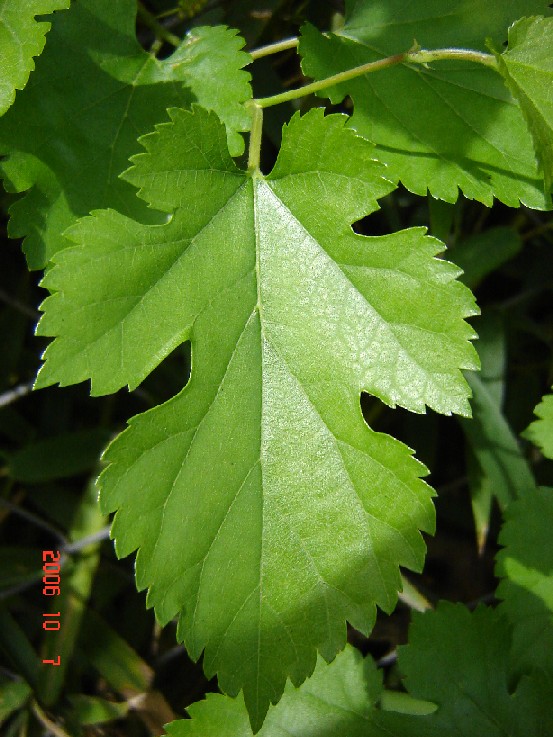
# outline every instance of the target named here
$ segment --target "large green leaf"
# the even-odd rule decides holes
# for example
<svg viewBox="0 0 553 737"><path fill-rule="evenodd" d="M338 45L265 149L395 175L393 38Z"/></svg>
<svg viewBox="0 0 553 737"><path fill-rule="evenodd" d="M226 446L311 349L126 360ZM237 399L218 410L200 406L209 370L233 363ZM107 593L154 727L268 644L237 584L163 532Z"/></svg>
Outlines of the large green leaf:
<svg viewBox="0 0 553 737"><path fill-rule="evenodd" d="M515 668L527 671L536 666L547 668L553 673L553 547L551 543L551 531L553 523L553 489L540 489L510 505L506 512L506 521L498 541L505 547L498 553L496 573L504 579L498 587L498 597L504 600L500 607L514 624L513 649L513 659Z"/></svg>
<svg viewBox="0 0 553 737"><path fill-rule="evenodd" d="M480 380L474 377L472 406L473 412L473 422L461 420L468 442L466 452L468 477L478 548L482 552L489 530L493 496L503 508L513 497L534 486L532 475L504 416L502 410L506 378L506 335L504 320L499 313L488 311L478 318L479 337L477 347L481 363ZM480 270L470 267L462 276L463 281L468 284ZM481 243L493 244L499 242L492 238L488 239L483 238ZM455 262L459 264L455 248ZM484 262L490 263L482 253ZM466 262L471 263L472 259L468 258Z"/></svg>
<svg viewBox="0 0 553 737"><path fill-rule="evenodd" d="M58 336L48 349L37 384L70 383L91 378L94 394L136 385L181 341L192 340L193 370L188 387L164 405L133 419L128 430L107 450L101 497L104 511L119 510L112 529L120 556L139 548L136 571L139 589L149 587L148 601L162 623L179 616L178 633L194 659L205 649L204 666L231 695L243 688L253 725L259 727L269 702L279 700L287 675L298 685L314 668L317 649L329 660L345 645L345 619L366 633L373 627L376 604L390 611L400 586L398 564L420 569L425 548L417 530L434 527L429 488L418 478L425 470L401 443L367 428L359 407L361 390L420 413L427 405L441 412L468 413L468 389L459 368L476 366L472 329L461 318L476 312L471 292L455 279L457 268L434 255L444 246L417 228L373 239L355 234L350 224L377 207L376 198L391 190L382 165L372 159L372 145L344 126L348 117L315 110L287 125L278 161L269 177L239 171L227 152L225 130L214 116L197 107L194 113L171 110L171 120L143 139L147 152L137 156L126 177L154 207L174 213L165 225L143 225L113 211L98 212L76 225L69 235L80 245L60 252L43 283L54 293L45 302L40 334Z"/></svg>
<svg viewBox="0 0 553 737"><path fill-rule="evenodd" d="M532 422L524 432L524 436L541 448L544 455L548 458L553 459L553 395L549 394L544 396L542 400L536 407L534 412L538 419Z"/></svg>
<svg viewBox="0 0 553 737"><path fill-rule="evenodd" d="M0 0L0 114L2 116L14 101L16 90L22 90L27 83L30 74L34 68L33 58L40 55L45 45L45 37L50 27L50 22L35 20L36 15L44 15L69 7L69 0L27 0L23 3L16 3L11 0Z"/></svg>
<svg viewBox="0 0 553 737"><path fill-rule="evenodd" d="M390 176L399 179L413 192L423 195L429 190L434 197L452 202L457 199L459 189L468 197L491 205L494 196L511 206L518 206L519 200L532 207L543 208L549 204L537 171L532 141L522 114L504 86L500 76L490 68L465 62L441 61L426 67L402 64L362 76L320 93L337 103L350 94L354 103L352 126L377 144L376 156L388 165ZM506 36L508 25L525 13L548 13L547 3L542 0L514 0L483 5L476 0L414 0L407 4L398 0L379 0L369 3L351 1L347 4L345 26L337 33L324 36L309 25L304 27L300 44L303 69L308 76L321 79L365 63L410 50L415 41L427 49L456 47L486 50L485 40L490 37L499 45Z"/></svg>
<svg viewBox="0 0 553 737"><path fill-rule="evenodd" d="M234 31L222 27L193 29L171 56L161 62L140 47L135 36L136 0L80 0L72 5L70 10L55 17L46 49L38 61L32 84L19 94L15 104L0 121L0 153L10 156L1 164L7 187L15 192L30 191L11 207L10 233L13 237L26 236L24 248L31 268L42 268L56 252L70 244L62 234L76 219L96 208L115 206L119 211L147 222L161 221L135 196L135 190L118 176L128 165L128 157L140 149L136 139L166 117L166 107L188 105L195 97L206 107L214 109L227 125L232 154L240 154L245 145L238 132L249 128L249 117L240 103L251 96L248 73L241 70L251 57L239 50L243 43Z"/></svg>
<svg viewBox="0 0 553 737"><path fill-rule="evenodd" d="M502 54L497 56L499 66L512 93L518 101L532 133L544 172L547 192L550 191L553 178L553 97L551 91L553 87L553 18L524 18L513 25L509 30L509 48Z"/></svg>

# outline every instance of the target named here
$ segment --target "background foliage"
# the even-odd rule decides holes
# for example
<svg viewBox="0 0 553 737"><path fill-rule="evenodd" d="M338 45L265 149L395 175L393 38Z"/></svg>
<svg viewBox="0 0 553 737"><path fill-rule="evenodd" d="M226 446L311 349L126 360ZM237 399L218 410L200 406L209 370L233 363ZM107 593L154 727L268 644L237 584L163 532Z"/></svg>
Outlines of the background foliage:
<svg viewBox="0 0 553 737"><path fill-rule="evenodd" d="M95 10L109 7L114 26L86 25L91 5L84 0L72 4L35 1L25 19L17 2L0 4L18 10L16 32L26 43L12 45L0 34L0 68L19 70L13 77L2 72L0 103L9 112L0 119L0 147L5 187L2 196L3 238L0 277L0 436L2 452L0 514L0 719L5 735L154 735L217 687L175 642L176 620L160 628L135 586L132 559L116 560L96 498L100 452L131 416L162 403L180 392L190 372L190 346L180 344L136 389L90 399L87 385L30 391L46 341L33 335L44 293L35 270L70 243L58 234L90 211L109 206L145 222L161 222L120 175L130 156L144 150L136 140L166 118L165 108L198 102L222 114L231 153L239 155L244 147L238 134L251 124L242 106L232 107L222 98L247 99L246 59L233 32L222 29L218 40L196 29L220 23L239 30L250 49L301 33L306 56L302 70L294 49L249 65L255 96L267 96L298 85L305 77L341 71L343 56L362 64L378 52L392 53L411 47L413 34L395 33L396 44L380 49L376 19L358 10L351 15L349 37L325 38L317 31L341 27L341 3L234 0L227 2L150 2L135 23L126 3L94 1ZM393 100L443 94L443 81L435 71L425 93L415 89L409 68L387 77L375 75L371 99L357 83L334 90L327 111L351 113L379 146L379 156L405 184L379 200L382 208L355 222L357 233L380 236L422 224L449 246L448 258L465 270L462 279L475 293L482 315L473 319L482 371L466 375L473 393L472 420L389 408L374 396L362 395L363 414L371 427L407 443L432 473L428 480L436 490L436 535L426 538L428 554L421 574L405 573L402 601L390 615L380 612L370 638L350 627L348 648L328 667L320 658L313 678L297 690L288 682L281 704L270 710L261 735L299 734L442 735L462 711L461 735L550 734L553 730L545 705L553 694L553 595L550 526L553 510L548 486L553 486L553 441L551 396L543 398L553 384L552 231L550 213L528 208L546 206L529 140L520 145L526 103L539 112L537 135L551 151L551 108L546 95L514 107L498 76L493 112L485 109L478 74L472 68L460 82L475 95L464 129L445 123L437 139L426 101L416 122L421 136L412 160L426 175L431 197L396 152L411 139L400 129L394 142L370 123L367 112L385 92ZM174 722L169 735L251 735L244 703L215 693L190 709L191 720ZM304 113L322 101L311 97L266 109L261 169L270 172L280 147L282 126L298 108ZM42 549L63 551L61 596L42 596ZM484 116L489 129L470 143L481 166L466 170L458 164L464 150L452 150L451 142L467 147L472 114ZM547 12L546 3L506 2L505 17L492 19L500 30L519 16ZM521 171L516 193L504 180L496 153L504 145ZM425 137L448 152L451 177L441 181ZM525 71L515 49L504 59L514 95ZM415 36L426 48L448 44L447 27L428 26L430 37ZM46 610L62 612L60 632L43 632L40 624ZM529 22L511 31L513 45L538 31ZM170 33L180 38L192 28L191 42L173 55ZM235 88L219 85L213 64L224 75L233 68ZM51 31L33 16L58 10ZM67 55L79 61L79 78L67 74ZM49 669L42 660L60 654L63 666ZM465 3L461 23L482 10ZM499 50L507 35L499 30L492 41ZM486 51L476 28L473 47ZM109 59L116 44L125 61ZM491 172L495 202L483 172ZM461 103L441 96L447 110ZM394 112L413 121L409 107ZM415 616L410 628L411 610L436 610ZM493 21L482 16L484 30Z"/></svg>

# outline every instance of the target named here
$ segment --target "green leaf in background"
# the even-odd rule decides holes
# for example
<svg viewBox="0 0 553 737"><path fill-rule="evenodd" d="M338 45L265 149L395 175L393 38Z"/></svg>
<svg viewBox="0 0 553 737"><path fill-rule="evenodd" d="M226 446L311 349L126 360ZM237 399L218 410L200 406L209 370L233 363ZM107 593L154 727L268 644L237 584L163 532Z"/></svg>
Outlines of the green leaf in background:
<svg viewBox="0 0 553 737"><path fill-rule="evenodd" d="M78 725L86 725L99 724L120 719L125 717L129 709L129 705L127 701L119 702L109 701L102 698L90 696L83 694L72 694L67 697L70 704L70 710L67 719Z"/></svg>
<svg viewBox="0 0 553 737"><path fill-rule="evenodd" d="M521 249L523 244L520 235L512 228L504 226L498 226L486 230L463 240L450 251L449 258L464 271L460 278L469 288L474 289L481 283L484 278L515 256Z"/></svg>
<svg viewBox="0 0 553 737"><path fill-rule="evenodd" d="M421 716L383 712L378 715L378 723L383 729L382 734L398 737L441 737L452 735L457 737L546 737L553 733L553 713L549 707L552 683L551 673L538 672L520 680L514 689L509 677L508 663L511 632L506 620L493 608L480 607L471 614L463 605L442 602L435 611L414 615L409 634L409 645L400 648L399 664L409 693L417 699L434 702L439 707L433 713Z"/></svg>
<svg viewBox="0 0 553 737"><path fill-rule="evenodd" d="M32 692L30 686L23 681L4 681L0 682L0 727L8 717L15 711L25 704Z"/></svg>
<svg viewBox="0 0 553 737"><path fill-rule="evenodd" d="M425 548L417 529L431 530L434 522L429 488L418 478L425 470L401 443L367 428L359 408L362 390L420 413L426 404L441 412L468 413L467 388L459 367L476 367L476 355L469 341L474 332L462 319L476 311L471 292L455 278L459 270L435 256L444 246L418 228L372 239L353 233L351 223L377 208L376 199L390 190L382 165L372 159L373 146L345 127L346 115L326 116L319 108L288 124L277 163L268 178L239 171L227 153L225 131L215 116L197 107L193 113L173 109L170 121L142 140L146 148L125 176L154 207L174 213L164 226L139 224L111 210L83 219L70 234L79 245L59 253L44 283L50 290L39 332L59 336L49 348L38 384L69 383L91 378L93 393L111 392L124 385L136 386L178 343L191 338L194 367L189 385L170 401L131 421L129 429L107 450L101 498L105 512L119 510L112 530L120 557L138 548L136 579L162 624L179 614L178 634L195 660L205 648L204 667L208 675L218 674L220 688L235 696L242 687L254 727L259 728L270 701L278 701L288 676L298 685L314 669L317 649L329 660L345 645L345 619L366 633L373 627L376 603L389 612L400 588L398 564L420 569Z"/></svg>
<svg viewBox="0 0 553 737"><path fill-rule="evenodd" d="M49 14L69 7L69 0L27 0L23 3L18 3L11 0L0 0L0 115L3 115L15 99L16 90L22 90L27 83L30 74L34 68L33 58L40 55L45 45L45 37L50 28L50 23L36 20L34 16Z"/></svg>
<svg viewBox="0 0 553 737"><path fill-rule="evenodd" d="M544 396L541 402L537 406L534 411L535 415L539 418L530 424L523 434L529 440L539 447L547 458L553 459L553 394Z"/></svg>
<svg viewBox="0 0 553 737"><path fill-rule="evenodd" d="M280 703L270 710L258 737L334 737L341 734L350 737L371 737L382 734L379 729L373 732L371 724L375 704L381 693L381 676L370 657L363 659L359 652L349 646L328 666L320 656L313 675L297 689L288 682ZM242 695L234 699L218 694L208 694L206 700L192 705L188 709L191 719L176 721L166 726L168 737L252 737L253 734Z"/></svg>
<svg viewBox="0 0 553 737"><path fill-rule="evenodd" d="M518 497L535 491L535 481L531 470L520 448L516 437L509 426L493 394L480 377L475 373L467 371L466 378L473 392L472 405L472 419L460 419L461 425L481 468L488 479L493 493L502 508Z"/></svg>
<svg viewBox="0 0 553 737"><path fill-rule="evenodd" d="M481 65L452 61L444 61L425 67L403 64L359 77L320 93L338 104L347 94L353 98L354 108L351 125L376 144L375 155L388 165L389 176L400 180L412 192L454 202L460 189L466 197L491 205L494 197L515 208L521 202L535 208L546 208L549 202L538 174L532 140L520 109L513 101L496 72ZM505 39L509 24L526 13L548 13L547 3L542 0L519 0L483 5L476 0L414 0L407 5L400 0L379 0L369 3L350 1L346 3L345 25L338 33L324 35L309 25L304 26L300 43L303 70L307 76L321 79L365 63L410 50L415 41L426 49L456 47L486 50L485 40L491 37L498 45Z"/></svg>
<svg viewBox="0 0 553 737"><path fill-rule="evenodd" d="M166 117L166 109L172 105L186 106L197 96L204 105L213 108L226 122L233 154L239 154L245 146L237 131L248 129L249 119L239 104L251 95L248 73L241 69L251 58L239 49L242 44L235 31L221 27L193 29L172 56L160 61L140 48L135 35L136 0L81 0L54 18L46 49L38 61L32 84L19 94L15 104L0 121L0 153L9 156L1 165L7 188L15 192L29 191L10 208L10 233L12 237L26 236L24 247L30 268L43 268L56 252L70 244L62 234L76 219L96 208L114 206L123 213L146 222L160 220L136 196L135 190L118 176L128 165L128 158L140 149L136 139Z"/></svg>
<svg viewBox="0 0 553 737"><path fill-rule="evenodd" d="M485 545L489 529L493 497L497 498L501 506L506 505L513 494L519 492L507 483L505 474L502 470L502 459L508 464L509 448L515 451L510 463L519 469L514 480L525 479L523 489L528 486L531 475L516 441L512 435L505 420L501 423L503 401L505 389L506 353L506 333L503 317L496 312L487 311L478 318L478 351L481 363L480 383L474 394L472 423L461 421L468 440L466 453L467 459L467 470L478 549L481 554ZM496 407L495 421L488 425L483 418L483 408L493 402ZM503 450L490 444L490 433L497 431L498 423L503 430L498 434L504 438ZM465 283L471 282L478 273L483 274L484 269L472 268L470 258L468 269L461 277ZM488 243L501 243L505 241L492 238ZM458 250L454 249L454 260L458 263ZM510 238L506 232L505 243ZM488 259L483 255L482 262Z"/></svg>
<svg viewBox="0 0 553 737"><path fill-rule="evenodd" d="M496 575L503 577L497 591L498 598L503 599L500 609L508 616L514 627L512 656L514 667L519 671L527 672L534 667L541 667L553 674L553 547L551 543L551 533L553 522L553 490L541 488L510 505L506 512L506 521L498 539L504 547L497 555Z"/></svg>
<svg viewBox="0 0 553 737"><path fill-rule="evenodd" d="M550 195L553 178L553 94L553 56L551 52L553 45L553 18L535 17L521 19L509 29L508 48L503 54L496 54L500 69L511 92L518 101L534 139L535 145L544 173L546 194Z"/></svg>
<svg viewBox="0 0 553 737"><path fill-rule="evenodd" d="M8 472L11 478L24 483L34 484L77 475L93 469L98 465L101 452L107 444L110 438L110 432L102 428L96 428L91 430L76 431L37 441L28 445L8 456Z"/></svg>

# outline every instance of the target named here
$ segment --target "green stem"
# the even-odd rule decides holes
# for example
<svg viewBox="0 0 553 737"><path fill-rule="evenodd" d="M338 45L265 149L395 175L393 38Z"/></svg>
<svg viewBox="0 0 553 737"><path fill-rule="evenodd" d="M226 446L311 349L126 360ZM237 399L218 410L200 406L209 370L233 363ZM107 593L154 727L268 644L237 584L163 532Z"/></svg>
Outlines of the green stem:
<svg viewBox="0 0 553 737"><path fill-rule="evenodd" d="M138 16L147 26L153 30L157 37L175 47L179 46L181 42L180 38L166 29L146 7L140 2L138 2L137 7Z"/></svg>
<svg viewBox="0 0 553 737"><path fill-rule="evenodd" d="M252 111L252 125L250 133L248 163L248 173L253 174L260 171L260 154L262 133L263 121L263 108L254 100L248 104Z"/></svg>
<svg viewBox="0 0 553 737"><path fill-rule="evenodd" d="M261 47L250 52L253 61L254 60L286 50L298 47L299 39L295 37L285 40Z"/></svg>
<svg viewBox="0 0 553 737"><path fill-rule="evenodd" d="M445 48L430 51L424 50L417 50L398 54L361 65L321 80L316 81L299 88L290 90L270 97L258 99L253 102L262 108L269 107L305 96L369 73L373 72L402 63L426 64L432 61L437 61L454 59L479 63L492 68L497 68L497 63L494 56L476 51L461 49Z"/></svg>
<svg viewBox="0 0 553 737"><path fill-rule="evenodd" d="M493 69L497 69L497 62L494 55L467 49L457 48L444 48L435 50L426 50L422 49L410 52L406 56L406 61L410 63L415 63L426 64L434 61L451 60L458 60L478 63L489 67Z"/></svg>

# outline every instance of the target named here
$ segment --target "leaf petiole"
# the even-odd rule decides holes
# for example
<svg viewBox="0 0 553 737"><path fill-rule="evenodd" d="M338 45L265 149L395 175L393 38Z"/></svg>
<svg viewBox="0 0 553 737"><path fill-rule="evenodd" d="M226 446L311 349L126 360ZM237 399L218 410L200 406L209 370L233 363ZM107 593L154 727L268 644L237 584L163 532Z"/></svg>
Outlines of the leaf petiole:
<svg viewBox="0 0 553 737"><path fill-rule="evenodd" d="M467 49L445 48L442 49L430 50L419 49L394 55L375 61L367 63L311 83L299 88L293 89L270 97L255 99L255 104L262 108L270 107L285 102L300 98L360 76L402 63L421 64L427 64L430 62L455 59L479 63L497 70L497 62L493 55Z"/></svg>
<svg viewBox="0 0 553 737"><path fill-rule="evenodd" d="M263 110L256 100L252 100L245 104L252 109L252 124L250 133L248 159L248 172L252 175L260 171L260 154L262 133L263 121Z"/></svg>

